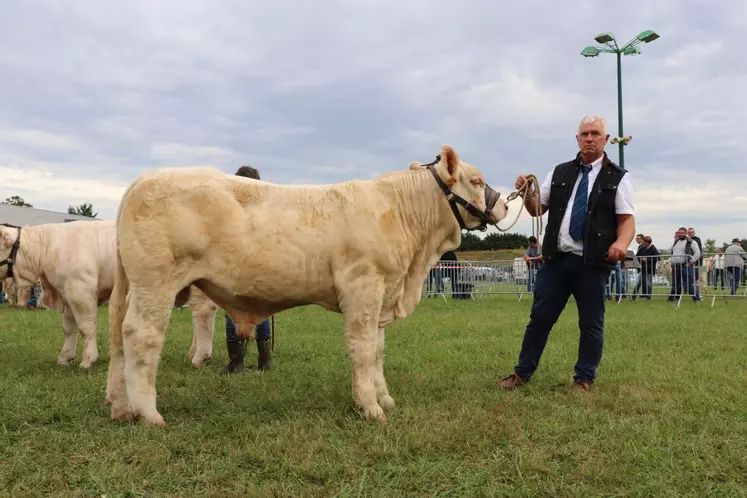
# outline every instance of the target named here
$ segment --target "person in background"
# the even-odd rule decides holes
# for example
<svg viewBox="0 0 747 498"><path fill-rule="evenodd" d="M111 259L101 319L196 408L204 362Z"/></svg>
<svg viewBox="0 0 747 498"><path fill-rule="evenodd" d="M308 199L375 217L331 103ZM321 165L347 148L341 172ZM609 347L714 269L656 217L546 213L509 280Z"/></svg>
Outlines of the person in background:
<svg viewBox="0 0 747 498"><path fill-rule="evenodd" d="M239 373L244 371L244 361L246 349L246 341L236 335L236 328L235 324L229 315L224 312L226 324L225 326L226 340L229 357L229 364L220 372L224 374ZM256 327L256 342L258 354L258 370L270 370L272 365L271 350L271 336L270 319L268 318ZM260 180L259 171L249 166L241 166L234 175Z"/></svg>
<svg viewBox="0 0 747 498"><path fill-rule="evenodd" d="M747 255L741 245L740 239L734 238L731 245L726 248L724 252L724 265L730 277L731 287L731 294L735 295L741 279L741 274L746 261L747 261Z"/></svg>
<svg viewBox="0 0 747 498"><path fill-rule="evenodd" d="M725 269L723 249L719 248L714 256L712 256L712 263L711 267L712 273L712 283L715 288L719 286L719 279L720 281L720 286L721 290L725 290L726 273Z"/></svg>
<svg viewBox="0 0 747 498"><path fill-rule="evenodd" d="M643 250L645 246L643 242L644 234L637 234L635 239L638 246L636 252L636 259L639 264L637 267L638 279L632 295L633 300L638 292L642 287L642 268L640 265Z"/></svg>
<svg viewBox="0 0 747 498"><path fill-rule="evenodd" d="M525 254L523 258L527 266L527 292L533 292L533 285L536 278L536 274L542 259L541 252L538 246L538 239L534 236L530 236L528 239L529 245L526 250Z"/></svg>
<svg viewBox="0 0 747 498"><path fill-rule="evenodd" d="M700 257L697 262L688 268L688 280L691 282L695 292L695 301L701 301L700 293L701 285L700 274L703 264L703 248L701 239L695 235L695 229L692 227L688 227L688 237L697 243L700 254Z"/></svg>
<svg viewBox="0 0 747 498"><path fill-rule="evenodd" d="M687 235L687 231L685 227L679 227L677 239L673 245L670 252L671 265L673 284L673 293L669 296L668 300L672 301L677 300L683 292L682 286L687 286L685 293L689 295L693 295L693 300L697 302L701 301L695 296L694 287L694 282L690 277L692 274L689 269L698 262L700 258L700 250L698 245Z"/></svg>
<svg viewBox="0 0 747 498"><path fill-rule="evenodd" d="M641 267L641 276L642 282L641 293L641 297L650 300L653 293L652 284L653 286L653 277L656 271L657 263L660 257L658 249L653 245L651 236L644 236L643 241L644 248L640 255Z"/></svg>

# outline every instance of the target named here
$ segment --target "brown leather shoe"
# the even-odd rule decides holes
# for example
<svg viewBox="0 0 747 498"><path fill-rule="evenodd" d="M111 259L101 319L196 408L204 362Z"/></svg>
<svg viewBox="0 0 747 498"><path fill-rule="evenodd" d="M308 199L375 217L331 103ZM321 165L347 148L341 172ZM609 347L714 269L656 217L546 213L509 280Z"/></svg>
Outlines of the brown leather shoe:
<svg viewBox="0 0 747 498"><path fill-rule="evenodd" d="M517 387L524 383L522 380L516 373L513 373L501 380L499 387L503 389L512 389Z"/></svg>
<svg viewBox="0 0 747 498"><path fill-rule="evenodd" d="M575 391L589 392L591 387L591 385L588 381L582 380L578 379L580 380L574 380L572 387Z"/></svg>

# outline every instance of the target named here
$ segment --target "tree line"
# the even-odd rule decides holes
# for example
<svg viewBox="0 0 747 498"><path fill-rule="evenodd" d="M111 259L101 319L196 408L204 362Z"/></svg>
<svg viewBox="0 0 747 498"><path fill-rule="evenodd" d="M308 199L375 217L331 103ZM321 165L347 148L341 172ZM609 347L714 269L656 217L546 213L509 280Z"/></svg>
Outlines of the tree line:
<svg viewBox="0 0 747 498"><path fill-rule="evenodd" d="M98 212L94 213L93 205L90 203L84 203L77 206L69 205L67 212L70 214L94 218L98 215ZM22 197L16 195L7 198L1 203L4 204L33 208L33 205L25 201Z"/></svg>
<svg viewBox="0 0 747 498"><path fill-rule="evenodd" d="M516 233L493 233L481 239L477 235L470 233L462 234L462 241L460 246L456 251L492 251L506 249L522 249L528 247L528 236Z"/></svg>

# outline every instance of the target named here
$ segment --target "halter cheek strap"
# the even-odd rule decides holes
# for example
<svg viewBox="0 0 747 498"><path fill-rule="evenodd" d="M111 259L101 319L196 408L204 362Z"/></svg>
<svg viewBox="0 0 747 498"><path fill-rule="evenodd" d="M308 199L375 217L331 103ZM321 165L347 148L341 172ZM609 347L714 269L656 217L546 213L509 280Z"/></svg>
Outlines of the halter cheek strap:
<svg viewBox="0 0 747 498"><path fill-rule="evenodd" d="M9 256L4 260L0 261L0 267L8 265L7 274L7 278L12 278L14 274L13 269L16 259L18 250L20 245L21 228L20 226L12 225L7 223L3 223L2 226L4 226L17 229L18 235L11 249Z"/></svg>

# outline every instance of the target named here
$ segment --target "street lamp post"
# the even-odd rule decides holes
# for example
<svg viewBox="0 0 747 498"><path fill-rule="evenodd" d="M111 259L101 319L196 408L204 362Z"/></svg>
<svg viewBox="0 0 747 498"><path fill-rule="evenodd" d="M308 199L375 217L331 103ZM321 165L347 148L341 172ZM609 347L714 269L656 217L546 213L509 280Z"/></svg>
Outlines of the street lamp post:
<svg viewBox="0 0 747 498"><path fill-rule="evenodd" d="M649 43L659 38L658 34L651 30L647 30L642 32L625 45L623 47L619 47L612 33L610 32L600 34L595 37L595 41L605 46L600 47L588 46L581 51L581 55L585 57L597 57L601 53L611 53L616 54L617 64L618 115L618 137L613 138L610 142L612 144L619 143L619 157L620 167L624 169L624 145L626 145L632 140L632 136L623 136L622 90L621 67L621 59L623 55L635 55L641 53L638 45L643 42Z"/></svg>

